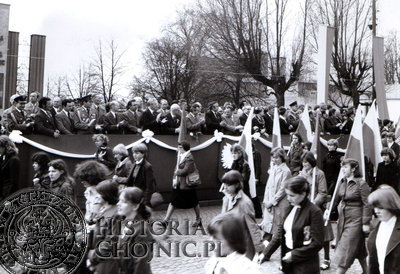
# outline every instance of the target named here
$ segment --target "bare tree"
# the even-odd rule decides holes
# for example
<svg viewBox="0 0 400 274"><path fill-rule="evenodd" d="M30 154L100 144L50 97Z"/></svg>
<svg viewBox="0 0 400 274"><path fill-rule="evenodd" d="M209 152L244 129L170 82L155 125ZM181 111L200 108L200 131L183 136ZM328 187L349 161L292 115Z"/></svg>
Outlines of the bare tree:
<svg viewBox="0 0 400 274"><path fill-rule="evenodd" d="M89 63L87 66L81 65L75 74L70 77L66 77L65 82L69 95L69 97L75 98L79 98L85 96L89 94L101 93L101 91L99 83L99 79L93 69L93 65Z"/></svg>
<svg viewBox="0 0 400 274"><path fill-rule="evenodd" d="M398 35L396 32L392 32L385 40L385 62L384 66L385 70L385 76L386 84L391 84L400 83L400 44L398 39Z"/></svg>
<svg viewBox="0 0 400 274"><path fill-rule="evenodd" d="M96 49L96 54L93 63L94 74L98 80L100 85L100 90L105 102L108 102L112 100L115 93L118 91L117 86L121 77L123 73L122 59L124 52L120 53L117 45L114 40L109 41L106 46L107 47L103 47L102 41L99 41L99 45Z"/></svg>
<svg viewBox="0 0 400 274"><path fill-rule="evenodd" d="M319 24L325 24L335 28L332 61L333 70L330 75L330 80L339 91L345 95L351 96L353 100L353 105L357 107L359 103L360 95L368 90L372 88L371 70L372 66L371 53L371 35L368 27L368 23L371 13L370 0L316 0L312 6L312 25L315 49L317 49L317 32Z"/></svg>

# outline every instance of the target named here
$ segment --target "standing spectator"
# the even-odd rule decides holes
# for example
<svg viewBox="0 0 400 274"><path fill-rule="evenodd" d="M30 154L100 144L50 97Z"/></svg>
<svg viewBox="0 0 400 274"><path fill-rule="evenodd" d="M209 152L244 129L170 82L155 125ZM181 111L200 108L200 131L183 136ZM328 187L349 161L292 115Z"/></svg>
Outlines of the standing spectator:
<svg viewBox="0 0 400 274"><path fill-rule="evenodd" d="M266 127L264 119L262 113L262 108L258 107L255 107L254 112L254 116L252 120L252 133L258 132L262 135L268 135L266 132Z"/></svg>
<svg viewBox="0 0 400 274"><path fill-rule="evenodd" d="M323 234L323 220L321 211L318 207L309 201L308 196L310 191L308 182L303 178L299 176L291 179L287 183L285 189L287 198L291 206L286 210L284 220L279 226L278 231L263 252L265 258L269 258L272 251L276 250L276 246L281 245L281 257L282 271L285 273L297 274L310 273L320 273L319 258L318 252L322 248L324 235ZM261 257L261 261L265 260Z"/></svg>
<svg viewBox="0 0 400 274"><path fill-rule="evenodd" d="M61 98L57 96L58 97L54 97L52 101L53 103L53 109L52 114L53 112L54 116L62 110L62 100Z"/></svg>
<svg viewBox="0 0 400 274"><path fill-rule="evenodd" d="M221 116L222 120L221 125L223 128L223 130L224 134L236 136L234 135L240 135L243 129L243 126L239 124L234 120L232 115L233 111L233 107L231 105L227 105L224 110L224 114Z"/></svg>
<svg viewBox="0 0 400 274"><path fill-rule="evenodd" d="M215 129L216 130L221 131L222 129L221 123L222 119L222 118L218 112L219 104L214 101L209 104L209 110L205 115L205 122L206 126L205 133L208 134L214 134Z"/></svg>
<svg viewBox="0 0 400 274"><path fill-rule="evenodd" d="M170 113L169 109L169 105L167 100L163 99L161 99L160 102L160 107L158 111L157 120L158 123L166 117L168 113Z"/></svg>
<svg viewBox="0 0 400 274"><path fill-rule="evenodd" d="M131 161L129 158L128 151L124 145L122 144L118 144L113 148L113 152L114 156L118 162L117 163L114 174L112 180L119 185L119 187L121 190L127 186L128 179L133 166Z"/></svg>
<svg viewBox="0 0 400 274"><path fill-rule="evenodd" d="M186 117L186 124L188 133L199 134L202 132L202 127L204 126L205 122L204 117L201 116L201 109L202 107L200 103L197 102L191 105L190 112Z"/></svg>
<svg viewBox="0 0 400 274"><path fill-rule="evenodd" d="M296 130L298 126L300 118L299 115L299 110L298 106L297 101L295 101L290 104L289 105L289 110L286 117L287 122L289 125L289 130L292 132Z"/></svg>
<svg viewBox="0 0 400 274"><path fill-rule="evenodd" d="M26 102L26 96L22 95L15 97L14 102L16 103L14 108L13 109L7 116L8 125L8 129L11 133L12 130L20 130L24 135L33 133L34 127L34 121L26 116L24 110L25 110Z"/></svg>
<svg viewBox="0 0 400 274"><path fill-rule="evenodd" d="M96 134L92 136L92 139L95 144L97 148L97 150L95 154L95 159L99 162L107 166L110 170L114 169L116 164L115 161L114 156L110 147L108 147L109 139L106 135L102 134Z"/></svg>
<svg viewBox="0 0 400 274"><path fill-rule="evenodd" d="M18 189L18 184L20 173L20 161L18 157L18 150L14 143L13 143L9 137L5 136L0 136L0 182L1 180L0 189L0 200L7 197Z"/></svg>
<svg viewBox="0 0 400 274"><path fill-rule="evenodd" d="M399 259L400 253L400 247L399 243L400 235L400 197L393 188L382 184L378 189L369 195L368 200L369 204L374 207L374 210L379 222L374 230L370 234L368 239L369 267L369 274L395 274L400 273L400 263Z"/></svg>
<svg viewBox="0 0 400 274"><path fill-rule="evenodd" d="M35 92L31 92L29 96L29 102L26 104L25 109L26 115L28 116L32 115L33 117L37 114L39 113L39 103L38 105L39 98L40 96L38 92L34 91Z"/></svg>
<svg viewBox="0 0 400 274"><path fill-rule="evenodd" d="M286 118L286 108L282 107L280 107L278 113L279 113L279 117L280 127L281 134L286 135L291 134L289 133L293 130L293 126L289 124Z"/></svg>
<svg viewBox="0 0 400 274"><path fill-rule="evenodd" d="M44 152L38 152L32 155L32 166L34 171L33 182L33 186L40 188L47 189L51 188L50 187L50 180L48 172L48 165L50 161L50 158L48 154Z"/></svg>
<svg viewBox="0 0 400 274"><path fill-rule="evenodd" d="M263 116L265 123L266 133L270 135L272 135L273 127L273 122L274 106L272 105L267 106L269 107L264 108L264 116Z"/></svg>
<svg viewBox="0 0 400 274"><path fill-rule="evenodd" d="M123 113L123 117L122 119L126 121L126 123L125 132L134 134L143 132L142 131L140 127L140 121L136 111L137 111L138 107L138 103L133 99L128 102L126 107L127 109L128 110Z"/></svg>
<svg viewBox="0 0 400 274"><path fill-rule="evenodd" d="M39 101L39 111L35 116L35 133L40 134L51 136L55 138L59 138L60 134L58 129L56 127L55 121L53 116L50 111L52 107L51 99L47 97L42 97Z"/></svg>
<svg viewBox="0 0 400 274"><path fill-rule="evenodd" d="M329 115L327 119L325 119L324 124L324 128L326 133L335 134L340 134L341 132L341 127L342 125L338 118L336 114L336 109L332 108L328 111Z"/></svg>
<svg viewBox="0 0 400 274"><path fill-rule="evenodd" d="M152 98L148 100L148 108L144 111L143 112L140 122L141 125L143 130L150 130L157 134L159 133L159 129L158 124L156 120L158 114L157 113L158 108L159 104L155 98Z"/></svg>
<svg viewBox="0 0 400 274"><path fill-rule="evenodd" d="M345 273L351 266L357 257L364 273L368 273L367 262L366 260L367 254L365 243L365 233L369 233L369 224L371 217L371 211L368 202L368 196L370 192L368 185L362 178L359 169L359 164L356 160L350 159L345 159L342 164L344 177L340 183L337 196L335 197L334 206L340 201L338 208L339 217L338 221L337 230L335 260L334 260L338 267L337 274ZM325 220L329 217L324 214Z"/></svg>
<svg viewBox="0 0 400 274"><path fill-rule="evenodd" d="M256 222L253 204L249 197L245 195L242 189L243 179L242 175L236 170L231 170L225 174L222 178L222 191L225 195L223 199L222 209L222 213L230 212L238 216L242 219L246 229L247 233L249 233L248 238L246 245L246 255L251 261L255 254L262 251L263 247L262 241L261 232Z"/></svg>
<svg viewBox="0 0 400 274"><path fill-rule="evenodd" d="M16 103L15 98L19 97L21 95L15 94L11 96L10 97L10 102L11 106L8 108L4 110L2 118L2 124L4 128L8 130L9 127L8 126L9 121L8 117L9 113L11 113L16 107L17 101ZM25 98L25 104L26 102L26 96ZM24 107L25 109L25 106Z"/></svg>
<svg viewBox="0 0 400 274"><path fill-rule="evenodd" d="M127 182L127 186L131 187L132 186L140 188L144 194L144 204L151 207L151 197L155 190L156 186L156 182L154 176L152 165L147 161L146 156L148 150L145 144L141 143L136 145L132 147L132 152L134 161L133 166L129 175Z"/></svg>
<svg viewBox="0 0 400 274"><path fill-rule="evenodd" d="M335 139L330 139L327 143L328 148L328 152L323 159L322 164L322 170L324 171L326 178L327 181L328 195L333 195L334 190L340 170L341 166L341 155L337 150L339 145L337 140Z"/></svg>
<svg viewBox="0 0 400 274"><path fill-rule="evenodd" d="M286 198L285 187L285 182L291 178L291 173L286 163L287 161L285 151L281 148L274 148L271 152L271 160L272 164L269 171L269 175L265 190L263 203L264 209L263 219L261 226L264 232L264 237L267 241L271 240L273 235L276 234L279 225L283 220L284 209L288 206L288 202ZM278 247L274 250L270 250L272 255ZM265 259L269 261L269 257Z"/></svg>
<svg viewBox="0 0 400 274"><path fill-rule="evenodd" d="M201 219L200 208L198 201L196 187L192 187L187 184L188 176L194 172L198 171L195 164L193 155L191 153L190 149L190 145L187 141L183 141L178 144L178 160L174 174L172 195L171 202L168 207L166 215L164 219L164 224L169 221L176 207L177 208L184 209L188 209L193 208L195 212L196 216L196 221L191 225L194 227L201 225L202 221Z"/></svg>
<svg viewBox="0 0 400 274"><path fill-rule="evenodd" d="M119 104L117 101L113 101L109 103L110 109L108 113L104 115L103 124L104 122L104 130L109 134L121 134L124 132L124 128L127 126L127 122L122 118L121 118L119 113L118 112L119 108Z"/></svg>
<svg viewBox="0 0 400 274"><path fill-rule="evenodd" d="M70 99L66 99L62 100L62 110L58 113L56 114L55 119L57 127L59 130L61 134L69 135L73 135L75 132L74 123L72 119L72 115L74 108L74 102Z"/></svg>
<svg viewBox="0 0 400 274"><path fill-rule="evenodd" d="M103 104L102 103L102 96L99 94L93 96L93 103L90 111L95 118L96 119L95 126L97 132L102 132L103 130L103 123L104 115L106 114L106 110Z"/></svg>
<svg viewBox="0 0 400 274"><path fill-rule="evenodd" d="M90 94L79 99L80 103L81 101L82 106L76 109L73 116L74 126L74 127L77 131L78 134L93 134L95 130L96 117L91 108L92 106L92 97Z"/></svg>
<svg viewBox="0 0 400 274"><path fill-rule="evenodd" d="M160 124L159 129L160 134L168 134L172 135L180 133L179 132L179 130L181 118L181 109L179 105L177 104L172 104L169 113L158 123Z"/></svg>
<svg viewBox="0 0 400 274"><path fill-rule="evenodd" d="M398 162L399 158L400 149L400 145L399 144L395 142L395 134L392 132L387 132L386 135L386 143L384 143L384 147L386 147L391 148L394 152L396 156L395 158L395 162Z"/></svg>
<svg viewBox="0 0 400 274"><path fill-rule="evenodd" d="M390 186L398 192L399 192L399 167L395 159L395 154L393 150L387 147L382 149L381 154L383 161L378 164L377 172L376 174L375 185L373 186L373 190L377 189L381 185L385 184Z"/></svg>
<svg viewBox="0 0 400 274"><path fill-rule="evenodd" d="M50 182L50 190L56 193L59 193L69 198L73 201L76 201L76 194L74 190L74 186L75 182L70 176L67 169L67 165L64 161L60 159L56 159L49 162L48 167L48 171Z"/></svg>
<svg viewBox="0 0 400 274"><path fill-rule="evenodd" d="M291 136L291 142L288 154L288 166L294 176L297 175L300 170L302 166L301 155L302 157L303 151L302 144L302 140L301 136L297 133L293 133Z"/></svg>
<svg viewBox="0 0 400 274"><path fill-rule="evenodd" d="M242 109L243 112L242 113L239 117L239 119L240 125L244 126L247 120L248 116L250 113L251 109L251 105L247 104L243 106Z"/></svg>

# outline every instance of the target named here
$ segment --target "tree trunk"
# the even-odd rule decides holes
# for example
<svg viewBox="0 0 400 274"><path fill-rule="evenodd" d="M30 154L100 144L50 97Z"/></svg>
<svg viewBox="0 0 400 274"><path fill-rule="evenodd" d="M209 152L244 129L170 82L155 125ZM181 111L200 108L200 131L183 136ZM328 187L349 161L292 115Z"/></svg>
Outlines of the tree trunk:
<svg viewBox="0 0 400 274"><path fill-rule="evenodd" d="M275 90L274 88L275 94L275 95L277 102L277 107L280 107L285 105L285 99L284 95L285 93L283 90L283 92L279 90Z"/></svg>
<svg viewBox="0 0 400 274"><path fill-rule="evenodd" d="M360 98L359 92L358 91L356 87L355 89L354 89L351 91L353 102L354 107L357 108L359 104Z"/></svg>

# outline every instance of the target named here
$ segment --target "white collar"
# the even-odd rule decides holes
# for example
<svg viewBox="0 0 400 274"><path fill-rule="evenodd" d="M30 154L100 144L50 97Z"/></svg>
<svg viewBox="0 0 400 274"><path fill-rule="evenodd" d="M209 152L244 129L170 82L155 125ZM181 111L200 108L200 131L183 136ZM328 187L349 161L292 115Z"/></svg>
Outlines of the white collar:
<svg viewBox="0 0 400 274"><path fill-rule="evenodd" d="M190 150L189 150L185 152L180 154L180 164L190 152Z"/></svg>
<svg viewBox="0 0 400 274"><path fill-rule="evenodd" d="M137 165L142 163L144 158L143 158L140 160L135 162L136 166Z"/></svg>

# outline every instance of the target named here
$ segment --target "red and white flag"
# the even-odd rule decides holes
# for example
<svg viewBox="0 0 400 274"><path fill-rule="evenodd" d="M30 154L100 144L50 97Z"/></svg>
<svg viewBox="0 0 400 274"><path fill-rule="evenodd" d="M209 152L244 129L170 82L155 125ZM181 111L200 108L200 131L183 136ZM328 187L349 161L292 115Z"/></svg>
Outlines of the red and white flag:
<svg viewBox="0 0 400 274"><path fill-rule="evenodd" d="M304 142L312 142L313 140L313 136L312 132L310 119L309 114L308 105L305 105L304 110L301 115L300 118L298 127L296 131L301 137L302 138Z"/></svg>
<svg viewBox="0 0 400 274"><path fill-rule="evenodd" d="M374 168L374 176L376 173L378 164L382 161L380 153L382 149L382 143L379 124L378 121L378 113L375 106L375 103L373 103L370 108L367 115L364 120L363 131L364 153L368 160L373 164Z"/></svg>
<svg viewBox="0 0 400 274"><path fill-rule="evenodd" d="M274 113L273 126L272 141L272 145L271 150L277 147L282 147L281 134L280 128L280 124L278 110L275 106Z"/></svg>

